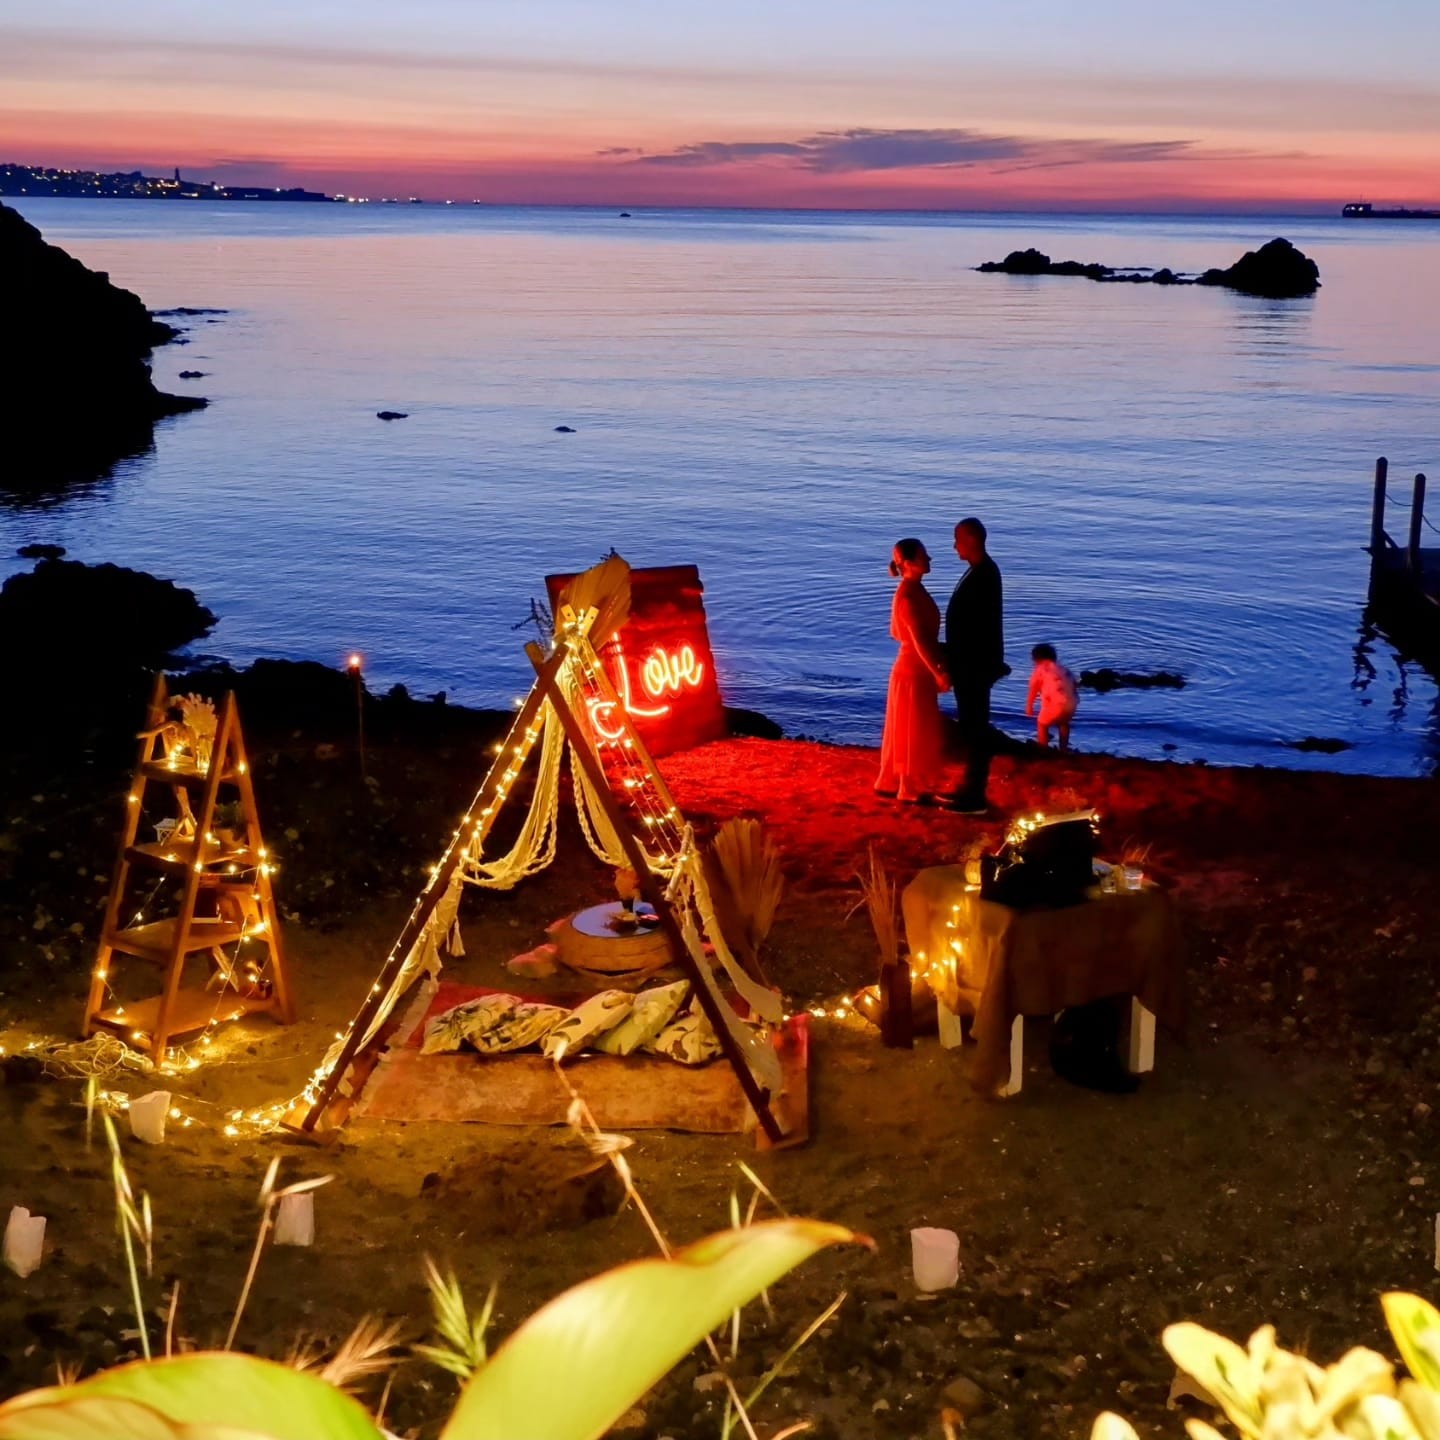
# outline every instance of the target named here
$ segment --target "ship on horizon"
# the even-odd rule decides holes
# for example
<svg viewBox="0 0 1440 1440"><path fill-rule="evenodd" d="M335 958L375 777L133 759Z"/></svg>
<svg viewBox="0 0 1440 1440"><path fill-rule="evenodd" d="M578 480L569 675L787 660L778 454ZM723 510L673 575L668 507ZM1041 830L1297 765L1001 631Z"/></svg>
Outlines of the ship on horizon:
<svg viewBox="0 0 1440 1440"><path fill-rule="evenodd" d="M1376 209L1371 202L1352 202L1344 205L1341 213L1343 218L1380 219L1406 220L1410 219L1433 220L1440 220L1440 209L1398 207L1394 208Z"/></svg>

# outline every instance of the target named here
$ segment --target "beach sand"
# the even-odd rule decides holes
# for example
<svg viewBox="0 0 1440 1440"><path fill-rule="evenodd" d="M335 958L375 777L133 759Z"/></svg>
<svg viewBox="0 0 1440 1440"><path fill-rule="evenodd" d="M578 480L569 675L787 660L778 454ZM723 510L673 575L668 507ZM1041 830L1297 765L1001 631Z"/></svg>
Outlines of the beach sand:
<svg viewBox="0 0 1440 1440"><path fill-rule="evenodd" d="M1172 889L1189 935L1191 1031L1183 1041L1161 1033L1155 1072L1129 1097L1079 1090L1049 1072L1045 1020L1029 1025L1025 1092L1008 1103L982 1100L966 1082L971 1049L888 1051L862 1021L813 1020L813 1139L803 1150L760 1155L742 1138L638 1132L629 1160L650 1208L675 1243L725 1226L747 1162L788 1210L852 1225L879 1246L821 1254L747 1311L737 1372L758 1375L840 1290L847 1300L757 1407L762 1436L809 1415L821 1437L937 1436L945 1386L965 1376L984 1394L966 1432L988 1437L1084 1436L1098 1411L1114 1407L1154 1433L1180 1434L1160 1330L1189 1317L1241 1339L1263 1322L1322 1362L1359 1343L1390 1353L1377 1298L1387 1288L1433 1291L1440 1167L1435 1160L1440 890L1434 885L1434 783L1020 754L997 760L991 791L1000 815L1087 803L1102 813L1102 851L1149 845L1146 870ZM422 1257L453 1265L474 1305L497 1282L496 1336L569 1284L654 1248L634 1210L590 1220L552 1198L565 1132L357 1121L329 1148L223 1136L226 1115L293 1094L365 992L484 767L485 726L417 739L398 727L371 740L367 786L339 723L250 734L260 807L274 851L301 1019L288 1029L258 1018L222 1031L216 1062L168 1085L193 1122L155 1148L124 1141L131 1178L155 1203L155 1269L145 1295L159 1313L179 1281L177 1335L201 1347L222 1341L254 1242L259 1184L272 1155L282 1156L281 1181L334 1174L316 1197L316 1245L266 1253L240 1334L243 1347L282 1356L302 1333L333 1343L366 1313L403 1320L413 1340L427 1328ZM33 1276L0 1285L0 1394L51 1381L56 1361L94 1367L135 1351L104 1147L85 1148L80 1085L36 1075L24 1046L76 1034L124 797L124 747L100 745L89 755L11 753L4 766L0 971L7 1058L0 1095L0 1202L48 1216L47 1260ZM681 808L699 823L744 813L762 818L781 849L790 886L767 950L767 967L794 1005L813 1004L872 980L877 956L853 878L872 843L898 880L998 839L1002 824L895 806L871 795L876 752L789 741L727 740L662 762ZM570 817L554 867L512 893L468 896L458 978L485 978L562 914L609 897L611 875L586 852ZM714 1437L723 1402L692 1356L644 1401L630 1435ZM397 1373L385 1421L397 1433L433 1433L456 1393L452 1378L410 1360ZM937 1297L917 1296L909 1275L909 1228L942 1225L961 1235L961 1283ZM114 1086L139 1095L155 1083L128 1075Z"/></svg>

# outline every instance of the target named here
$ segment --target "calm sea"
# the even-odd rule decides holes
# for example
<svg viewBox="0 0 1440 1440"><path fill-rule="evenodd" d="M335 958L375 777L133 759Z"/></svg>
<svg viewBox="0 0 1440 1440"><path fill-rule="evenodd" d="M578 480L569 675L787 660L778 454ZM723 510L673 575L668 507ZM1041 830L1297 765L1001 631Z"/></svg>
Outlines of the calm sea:
<svg viewBox="0 0 1440 1440"><path fill-rule="evenodd" d="M522 627L545 572L583 567L614 545L634 565L699 564L725 697L823 739L878 743L889 665L887 556L896 537L920 535L938 558L931 586L942 603L958 572L948 532L963 514L982 516L1005 576L1010 679L995 692L1000 723L1019 733L1030 646L1047 639L1073 669L1180 670L1185 689L1084 695L1076 744L1136 755L1406 774L1433 772L1440 754L1436 683L1362 630L1371 470L1383 452L1395 478L1440 468L1439 228L1320 220L653 212L398 206L224 205L20 199L18 207L54 241L159 307L224 307L155 358L161 388L209 395L210 409L163 424L152 453L48 508L0 508L3 555L30 541L60 542L77 558L135 565L192 586L223 620L205 649L242 662L261 654L339 662L354 648L367 654L369 683L502 705L528 685ZM1222 292L975 274L973 265L1031 243L1058 257L1193 270L1224 263L1280 233L1318 260L1324 287L1312 301L1267 302ZM1286 748L1307 735L1350 743L1334 757ZM1391 534L1404 535L1406 484L1392 509Z"/></svg>

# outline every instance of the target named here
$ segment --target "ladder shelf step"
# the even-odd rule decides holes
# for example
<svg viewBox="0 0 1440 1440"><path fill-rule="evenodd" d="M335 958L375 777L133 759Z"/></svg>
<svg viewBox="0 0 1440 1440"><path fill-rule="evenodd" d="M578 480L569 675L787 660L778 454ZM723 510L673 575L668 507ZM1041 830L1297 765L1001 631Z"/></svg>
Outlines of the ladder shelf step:
<svg viewBox="0 0 1440 1440"><path fill-rule="evenodd" d="M118 952L165 965L174 946L178 919L171 917L116 931L106 937L105 943ZM245 932L243 925L227 920L204 919L197 917L192 919L185 949L187 953L234 944Z"/></svg>

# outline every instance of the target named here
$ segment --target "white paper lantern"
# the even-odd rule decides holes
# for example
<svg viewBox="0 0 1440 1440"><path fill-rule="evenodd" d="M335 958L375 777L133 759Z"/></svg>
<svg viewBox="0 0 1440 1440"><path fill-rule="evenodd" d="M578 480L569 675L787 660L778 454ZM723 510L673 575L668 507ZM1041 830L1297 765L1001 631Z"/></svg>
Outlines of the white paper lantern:
<svg viewBox="0 0 1440 1440"><path fill-rule="evenodd" d="M26 1207L14 1206L11 1211L4 1234L3 1247L3 1262L19 1277L24 1278L31 1274L41 1263L46 1222L45 1216L32 1216Z"/></svg>
<svg viewBox="0 0 1440 1440"><path fill-rule="evenodd" d="M171 1102L171 1093L164 1091L156 1091L131 1100L128 1110L129 1119L132 1135L146 1143L158 1144L164 1141L165 1125Z"/></svg>
<svg viewBox="0 0 1440 1440"><path fill-rule="evenodd" d="M958 1282L959 1239L957 1233L948 1229L929 1227L911 1229L913 1270L916 1286L923 1291L932 1292L952 1287Z"/></svg>
<svg viewBox="0 0 1440 1440"><path fill-rule="evenodd" d="M274 1232L274 1240L277 1245L302 1246L312 1246L314 1238L314 1195L312 1190L300 1193L285 1195L280 1198Z"/></svg>

